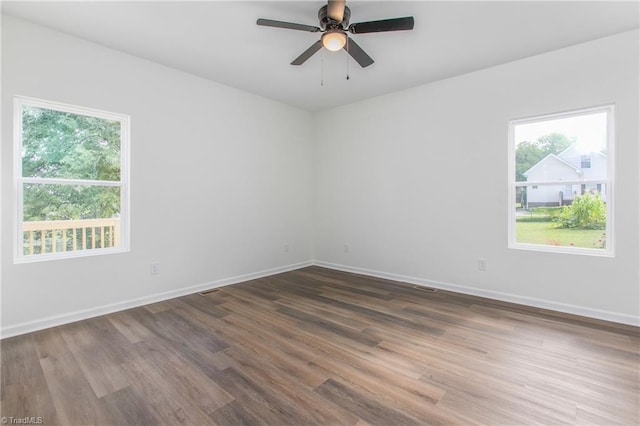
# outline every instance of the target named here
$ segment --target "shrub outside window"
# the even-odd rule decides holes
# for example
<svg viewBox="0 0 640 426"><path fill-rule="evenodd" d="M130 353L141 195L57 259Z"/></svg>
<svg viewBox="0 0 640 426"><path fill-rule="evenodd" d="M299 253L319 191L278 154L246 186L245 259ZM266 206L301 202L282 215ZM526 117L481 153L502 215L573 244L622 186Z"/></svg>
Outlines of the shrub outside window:
<svg viewBox="0 0 640 426"><path fill-rule="evenodd" d="M613 246L614 106L606 106L510 121L509 129L509 247L520 249L613 256Z"/></svg>
<svg viewBox="0 0 640 426"><path fill-rule="evenodd" d="M129 244L128 203L129 117L124 115L17 96L14 101L15 162L14 166L17 210L15 262L25 262L128 251Z"/></svg>

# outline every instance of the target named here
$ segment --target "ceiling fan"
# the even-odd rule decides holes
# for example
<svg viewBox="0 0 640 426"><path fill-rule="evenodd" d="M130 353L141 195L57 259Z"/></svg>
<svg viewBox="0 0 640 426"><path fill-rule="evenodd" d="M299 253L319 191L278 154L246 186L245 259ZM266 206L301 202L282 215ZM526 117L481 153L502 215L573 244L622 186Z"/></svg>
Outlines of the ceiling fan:
<svg viewBox="0 0 640 426"><path fill-rule="evenodd" d="M338 51L342 49L348 52L359 65L364 68L374 63L374 60L346 33L359 34L405 30L412 30L414 26L414 17L395 18L349 24L351 12L345 4L345 0L328 0L328 4L321 7L318 13L319 27L260 18L257 21L257 25L311 32L323 32L321 38L290 63L293 65L301 65L323 47L331 51Z"/></svg>

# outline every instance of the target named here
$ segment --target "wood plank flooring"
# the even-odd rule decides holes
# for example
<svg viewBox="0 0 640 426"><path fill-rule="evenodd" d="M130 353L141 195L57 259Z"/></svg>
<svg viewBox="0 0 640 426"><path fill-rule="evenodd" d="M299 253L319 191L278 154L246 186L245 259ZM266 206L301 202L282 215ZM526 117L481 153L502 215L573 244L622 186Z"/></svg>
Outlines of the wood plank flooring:
<svg viewBox="0 0 640 426"><path fill-rule="evenodd" d="M1 341L1 416L17 419L40 416L46 425L173 425L367 425L480 424L497 425L559 424L636 425L639 419L640 329L442 291L432 292L395 282L312 267L219 289L205 295L193 295L12 338Z"/></svg>

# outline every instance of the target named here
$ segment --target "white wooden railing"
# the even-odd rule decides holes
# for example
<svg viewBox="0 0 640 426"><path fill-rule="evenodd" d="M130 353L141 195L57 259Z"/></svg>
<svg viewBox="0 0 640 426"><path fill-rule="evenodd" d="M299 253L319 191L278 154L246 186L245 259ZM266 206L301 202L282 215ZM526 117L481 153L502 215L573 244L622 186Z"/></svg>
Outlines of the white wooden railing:
<svg viewBox="0 0 640 426"><path fill-rule="evenodd" d="M54 253L62 251L72 251L120 246L120 219L116 218L109 219L91 219L23 222L23 240L24 254Z"/></svg>

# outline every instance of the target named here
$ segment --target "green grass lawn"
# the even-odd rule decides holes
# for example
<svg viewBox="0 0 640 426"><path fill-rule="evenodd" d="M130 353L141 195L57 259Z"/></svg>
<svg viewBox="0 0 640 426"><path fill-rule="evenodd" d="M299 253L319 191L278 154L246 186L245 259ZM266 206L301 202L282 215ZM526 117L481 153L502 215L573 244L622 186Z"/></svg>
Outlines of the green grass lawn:
<svg viewBox="0 0 640 426"><path fill-rule="evenodd" d="M516 242L522 243L580 247L587 248L596 248L597 241L602 238L604 231L600 230L571 229L563 228L557 228L556 222L544 221L524 221L516 220Z"/></svg>

